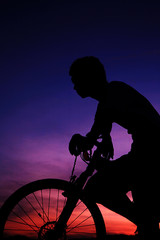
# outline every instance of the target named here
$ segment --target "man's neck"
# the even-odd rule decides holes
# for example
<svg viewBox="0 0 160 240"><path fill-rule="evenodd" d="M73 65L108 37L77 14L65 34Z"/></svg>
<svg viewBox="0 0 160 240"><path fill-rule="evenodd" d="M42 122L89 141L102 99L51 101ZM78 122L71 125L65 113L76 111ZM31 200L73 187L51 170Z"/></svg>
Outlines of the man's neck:
<svg viewBox="0 0 160 240"><path fill-rule="evenodd" d="M100 101L104 101L102 100L106 97L108 90L108 82L107 84L100 88L98 88L93 92L91 93L90 97L100 102Z"/></svg>

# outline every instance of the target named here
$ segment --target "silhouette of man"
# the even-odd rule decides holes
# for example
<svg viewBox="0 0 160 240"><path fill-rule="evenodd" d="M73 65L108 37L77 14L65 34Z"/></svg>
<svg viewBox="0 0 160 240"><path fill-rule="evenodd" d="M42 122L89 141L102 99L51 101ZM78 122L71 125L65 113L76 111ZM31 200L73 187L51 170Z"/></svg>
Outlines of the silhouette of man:
<svg viewBox="0 0 160 240"><path fill-rule="evenodd" d="M112 127L112 123L116 123L128 130L128 134L131 134L133 141L130 152L114 161L109 161L104 168L91 177L85 188L86 194L95 201L100 203L114 211L119 213L136 223L140 239L157 239L159 229L158 222L158 195L159 187L158 174L159 164L158 166L159 150L160 122L160 116L147 99L130 86L122 82L114 81L109 83L106 78L105 70L102 64L97 58L91 56L78 59L72 63L69 73L71 77L76 91L82 98L90 97L99 101L93 125L90 131L85 137L78 134L72 136L69 146L70 154L79 155L81 151L92 148L100 135L102 138L100 145L101 154L113 159L114 151L112 141L110 134ZM129 200L126 193L131 190L132 192L134 203Z"/></svg>

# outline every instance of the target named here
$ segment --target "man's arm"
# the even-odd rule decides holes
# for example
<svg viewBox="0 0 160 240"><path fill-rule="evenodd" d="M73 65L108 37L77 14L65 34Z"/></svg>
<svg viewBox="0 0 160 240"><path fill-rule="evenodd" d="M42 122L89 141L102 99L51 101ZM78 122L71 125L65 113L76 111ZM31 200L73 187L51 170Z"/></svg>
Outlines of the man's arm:
<svg viewBox="0 0 160 240"><path fill-rule="evenodd" d="M113 149L112 140L110 134L112 127L112 123L109 112L105 111L107 110L103 108L103 105L99 104L97 110L94 123L89 133L84 137L79 134L77 134L73 135L70 141L69 146L69 150L72 155L78 155L83 151L91 149L95 144L98 138L100 137L102 138L102 142L100 143L98 149L99 147L100 152L106 157L111 158L109 157L113 158Z"/></svg>
<svg viewBox="0 0 160 240"><path fill-rule="evenodd" d="M112 141L110 134L112 127L112 120L111 120L109 111L108 110L108 114L101 104L99 104L97 110L94 123L89 133L88 132L86 136L88 140L88 142L89 142L94 145L98 138L101 137L102 139L101 145L100 146L102 153L106 157L113 158L114 152Z"/></svg>

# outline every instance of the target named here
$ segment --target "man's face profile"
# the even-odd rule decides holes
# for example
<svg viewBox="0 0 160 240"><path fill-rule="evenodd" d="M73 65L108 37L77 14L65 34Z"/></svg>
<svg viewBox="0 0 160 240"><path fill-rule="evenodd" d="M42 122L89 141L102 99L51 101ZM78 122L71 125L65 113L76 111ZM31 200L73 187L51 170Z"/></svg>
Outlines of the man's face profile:
<svg viewBox="0 0 160 240"><path fill-rule="evenodd" d="M73 77L72 75L72 81L74 85L74 89L80 97L84 98L88 97L87 82L88 81L84 79L86 79L84 75L84 77L82 76L75 76Z"/></svg>

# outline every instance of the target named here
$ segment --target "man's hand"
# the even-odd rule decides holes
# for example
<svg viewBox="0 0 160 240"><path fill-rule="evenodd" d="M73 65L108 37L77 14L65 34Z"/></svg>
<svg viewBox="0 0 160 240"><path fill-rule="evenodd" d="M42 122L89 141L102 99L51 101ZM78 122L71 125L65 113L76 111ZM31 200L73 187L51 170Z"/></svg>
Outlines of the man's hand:
<svg viewBox="0 0 160 240"><path fill-rule="evenodd" d="M98 147L103 156L108 159L112 158L113 159L114 154L114 150L111 137L110 136L108 137L103 139L101 143L99 145L99 147Z"/></svg>
<svg viewBox="0 0 160 240"><path fill-rule="evenodd" d="M69 150L71 154L76 156L80 155L80 153L84 151L89 150L93 147L93 144L89 143L88 138L80 135L81 134L74 134L71 139L69 145Z"/></svg>

